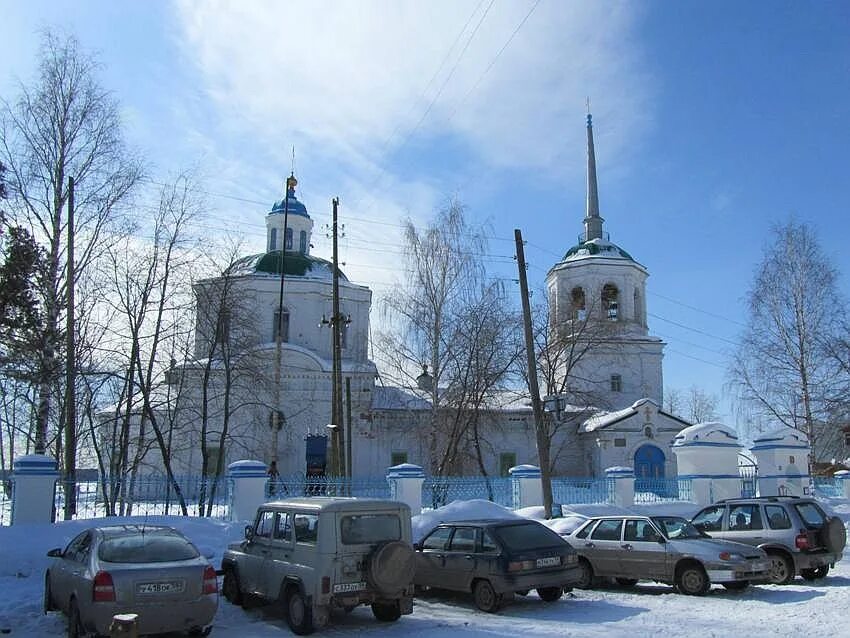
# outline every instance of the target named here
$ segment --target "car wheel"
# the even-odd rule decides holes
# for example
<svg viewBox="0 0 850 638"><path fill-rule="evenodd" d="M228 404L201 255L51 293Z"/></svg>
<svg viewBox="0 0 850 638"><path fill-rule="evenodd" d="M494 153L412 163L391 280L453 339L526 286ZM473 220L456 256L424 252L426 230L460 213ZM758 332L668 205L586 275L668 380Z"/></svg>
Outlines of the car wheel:
<svg viewBox="0 0 850 638"><path fill-rule="evenodd" d="M391 603L373 603L371 606L373 614L377 620L384 622L393 622L399 619L401 615L400 606L398 600Z"/></svg>
<svg viewBox="0 0 850 638"><path fill-rule="evenodd" d="M769 572L770 584L784 585L789 583L793 580L795 573L794 564L791 558L783 553L774 552L769 554L771 565Z"/></svg>
<svg viewBox="0 0 850 638"><path fill-rule="evenodd" d="M81 638L86 635L86 633L82 623L78 606L75 599L71 599L69 603L68 624L68 628L67 632L68 638Z"/></svg>
<svg viewBox="0 0 850 638"><path fill-rule="evenodd" d="M222 587L222 594L229 602L235 605L243 605L244 601L243 595L241 591L239 579L237 570L232 567L227 567L224 572Z"/></svg>
<svg viewBox="0 0 850 638"><path fill-rule="evenodd" d="M588 589L592 587L594 582L594 576L592 567L587 559L581 558L579 560L579 578L576 584L577 587L581 589Z"/></svg>
<svg viewBox="0 0 850 638"><path fill-rule="evenodd" d="M288 591L286 598L287 624L293 632L298 635L306 635L311 634L314 630L312 614L312 609L308 607L304 598L300 591L296 587L291 587Z"/></svg>
<svg viewBox="0 0 850 638"><path fill-rule="evenodd" d="M496 593L489 581L485 580L477 580L473 586L473 594L475 605L481 610L489 613L493 613L497 611L502 600L502 596Z"/></svg>
<svg viewBox="0 0 850 638"><path fill-rule="evenodd" d="M616 577L615 581L619 586L629 588L634 587L637 583L639 579Z"/></svg>
<svg viewBox="0 0 850 638"><path fill-rule="evenodd" d="M678 570L676 576L676 586L680 593L697 596L706 594L710 587L710 583L706 574L701 565L695 564L687 564Z"/></svg>
<svg viewBox="0 0 850 638"><path fill-rule="evenodd" d="M803 578L808 581L812 581L824 578L828 573L829 569L829 565L824 565L816 568L812 568L802 569L800 573Z"/></svg>
<svg viewBox="0 0 850 638"><path fill-rule="evenodd" d="M537 588L536 591L538 595L543 601L548 602L552 602L560 599L563 593L563 589L560 587L544 587L542 588Z"/></svg>
<svg viewBox="0 0 850 638"><path fill-rule="evenodd" d="M737 581L733 582L722 583L722 586L726 589L732 591L743 591L749 587L749 581Z"/></svg>

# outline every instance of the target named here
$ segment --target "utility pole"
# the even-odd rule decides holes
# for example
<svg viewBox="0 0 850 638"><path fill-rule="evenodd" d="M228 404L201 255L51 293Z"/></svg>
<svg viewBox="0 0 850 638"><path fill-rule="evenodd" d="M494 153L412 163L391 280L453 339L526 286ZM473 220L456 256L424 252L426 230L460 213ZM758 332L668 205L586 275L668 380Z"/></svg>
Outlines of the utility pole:
<svg viewBox="0 0 850 638"><path fill-rule="evenodd" d="M541 474L545 515L548 520L552 517L552 497L548 435L544 429L543 414L538 384L537 371L526 270L526 266L522 236L520 229L515 229L516 257L518 265L520 289L523 312L524 331L527 359L528 383L535 422L536 441Z"/></svg>
<svg viewBox="0 0 850 638"><path fill-rule="evenodd" d="M333 469L336 476L344 476L345 472L343 420L342 403L341 360L341 332L344 319L340 313L339 304L338 230L338 211L339 199L335 197L332 201L333 210L332 215L332 258L333 264L332 287L332 316L331 320L333 357L332 362L332 424L336 426L331 433L331 452Z"/></svg>
<svg viewBox="0 0 850 638"><path fill-rule="evenodd" d="M293 172L286 180L284 203L284 221L283 234L278 262L280 277L278 312L276 328L275 381L274 387L275 395L275 410L271 420L272 430L272 443L271 460L277 462L279 454L279 437L283 424L282 390L281 386L282 366L282 338L283 310L285 275L285 263L286 241L288 222L288 215L289 193L298 184Z"/></svg>
<svg viewBox="0 0 850 638"><path fill-rule="evenodd" d="M64 520L70 520L76 511L76 486L75 482L77 441L75 399L75 319L74 281L75 277L74 256L74 177L68 177L67 261L66 280L67 302L66 351L65 438L64 458L65 472L65 485Z"/></svg>
<svg viewBox="0 0 850 638"><path fill-rule="evenodd" d="M346 435L345 442L347 451L346 456L346 465L347 475L350 479L353 474L352 439L352 416L351 393L351 381L350 377L346 377L345 381L346 403Z"/></svg>

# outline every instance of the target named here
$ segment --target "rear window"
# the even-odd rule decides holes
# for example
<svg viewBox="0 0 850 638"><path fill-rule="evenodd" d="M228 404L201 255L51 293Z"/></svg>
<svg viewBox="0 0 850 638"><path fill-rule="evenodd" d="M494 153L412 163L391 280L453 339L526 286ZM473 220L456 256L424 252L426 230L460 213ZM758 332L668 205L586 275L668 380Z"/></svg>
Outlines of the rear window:
<svg viewBox="0 0 850 638"><path fill-rule="evenodd" d="M199 553L192 543L183 537L172 534L133 534L135 535L120 536L106 539L100 544L98 551L99 559L106 562L121 563L160 563L193 559L199 557Z"/></svg>
<svg viewBox="0 0 850 638"><path fill-rule="evenodd" d="M826 517L824 513L817 504L810 502L795 504L794 506L808 529L819 529L826 523Z"/></svg>
<svg viewBox="0 0 850 638"><path fill-rule="evenodd" d="M342 517L340 526L342 543L347 545L375 543L383 541L401 539L401 523L399 517L393 514L370 514L366 515L349 515Z"/></svg>
<svg viewBox="0 0 850 638"><path fill-rule="evenodd" d="M535 523L495 527L493 532L507 549L515 551L528 550L556 546L564 542L559 535L543 525Z"/></svg>

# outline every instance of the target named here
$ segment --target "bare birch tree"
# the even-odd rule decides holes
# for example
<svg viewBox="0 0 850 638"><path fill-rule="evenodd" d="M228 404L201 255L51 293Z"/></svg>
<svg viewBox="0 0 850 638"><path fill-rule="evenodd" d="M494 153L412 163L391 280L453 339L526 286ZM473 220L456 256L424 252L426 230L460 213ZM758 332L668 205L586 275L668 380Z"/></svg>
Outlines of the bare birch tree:
<svg viewBox="0 0 850 638"><path fill-rule="evenodd" d="M17 102L0 101L0 157L7 166L11 213L19 223L27 225L38 243L44 246L47 257L43 284L40 291L44 314L43 344L37 360L38 406L34 448L40 453L45 451L52 406L56 404L62 346L61 316L65 311L65 214L68 177L74 177L76 185L75 273L81 278L104 248L105 230L115 220L121 206L127 202L141 174L140 163L128 153L121 136L118 105L96 80L97 65L94 59L82 51L74 37L63 40L47 33L42 44L39 78L30 86L21 85Z"/></svg>
<svg viewBox="0 0 850 638"><path fill-rule="evenodd" d="M836 334L838 310L844 305L837 288L837 272L825 255L811 227L791 221L773 229L771 242L766 248L748 293L748 322L736 354L730 365L732 383L744 405L758 417L799 430L807 435L815 458L821 454L822 435L817 425L829 419L827 396L835 371L835 363L825 350L825 343Z"/></svg>

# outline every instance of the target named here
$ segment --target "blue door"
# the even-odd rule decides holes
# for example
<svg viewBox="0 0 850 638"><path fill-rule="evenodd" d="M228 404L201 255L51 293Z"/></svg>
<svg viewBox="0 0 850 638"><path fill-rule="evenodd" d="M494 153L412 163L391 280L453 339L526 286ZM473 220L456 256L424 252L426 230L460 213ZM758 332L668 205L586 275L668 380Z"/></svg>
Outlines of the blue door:
<svg viewBox="0 0 850 638"><path fill-rule="evenodd" d="M640 480L655 479L663 479L665 476L665 456L662 450L655 445L645 444L636 451L634 457L634 468L636 479Z"/></svg>

